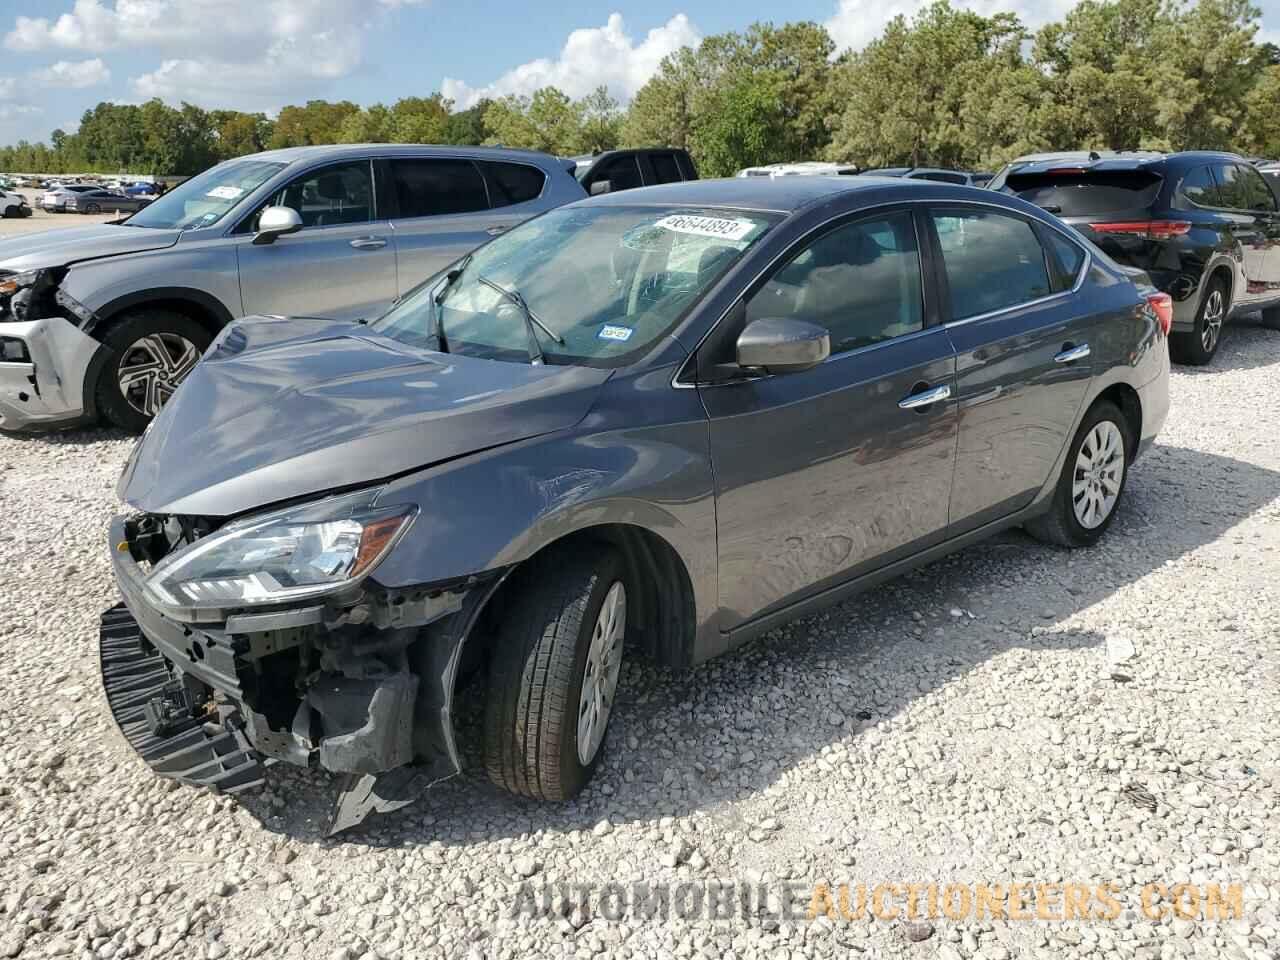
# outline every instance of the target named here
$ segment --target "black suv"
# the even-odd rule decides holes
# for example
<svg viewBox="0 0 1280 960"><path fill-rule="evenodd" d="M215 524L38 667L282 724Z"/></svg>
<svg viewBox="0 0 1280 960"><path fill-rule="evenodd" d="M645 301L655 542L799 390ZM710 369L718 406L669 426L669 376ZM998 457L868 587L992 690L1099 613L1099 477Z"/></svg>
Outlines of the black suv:
<svg viewBox="0 0 1280 960"><path fill-rule="evenodd" d="M1217 152L1135 153L1041 155L1013 161L995 177L989 187L1026 199L1065 220L1118 261L1145 270L1156 285L1174 299L1174 317L1170 348L1173 360L1196 365L1208 363L1216 353L1224 323L1235 314L1261 310L1265 325L1280 329L1280 209L1269 181L1241 156Z"/></svg>
<svg viewBox="0 0 1280 960"><path fill-rule="evenodd" d="M606 151L598 154L571 158L577 164L572 172L590 196L646 186L699 179L694 163L687 151L676 148L659 148L655 147Z"/></svg>

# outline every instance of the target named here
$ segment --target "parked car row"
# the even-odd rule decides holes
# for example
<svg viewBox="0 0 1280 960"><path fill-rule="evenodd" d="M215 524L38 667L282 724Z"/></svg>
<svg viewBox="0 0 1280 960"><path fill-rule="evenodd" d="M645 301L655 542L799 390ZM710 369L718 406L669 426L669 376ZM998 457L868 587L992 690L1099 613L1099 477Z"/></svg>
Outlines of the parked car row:
<svg viewBox="0 0 1280 960"><path fill-rule="evenodd" d="M67 383L98 362L104 409L158 415L131 455L118 488L130 512L110 526L110 554L123 603L103 614L100 637L104 691L122 731L156 773L234 793L261 783L272 760L344 774L330 832L404 805L462 767L454 724L467 695L482 697L483 760L491 780L515 794L552 802L576 795L601 761L624 658L640 652L672 667L696 665L773 628L1015 524L1066 548L1096 543L1121 509L1129 468L1154 440L1168 412L1170 298L1041 207L999 192L911 177L748 177L655 186L590 196L561 160L517 151L338 146L268 153L217 166L128 221L6 260L9 308L29 350L64 344L22 369L45 402ZM211 302L250 317L216 331L198 319Z"/></svg>

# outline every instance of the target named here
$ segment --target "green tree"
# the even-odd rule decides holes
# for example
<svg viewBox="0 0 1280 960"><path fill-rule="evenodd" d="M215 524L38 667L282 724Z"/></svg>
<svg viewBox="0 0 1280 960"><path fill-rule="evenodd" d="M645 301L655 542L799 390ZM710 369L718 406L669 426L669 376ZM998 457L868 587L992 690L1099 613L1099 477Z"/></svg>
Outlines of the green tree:
<svg viewBox="0 0 1280 960"><path fill-rule="evenodd" d="M463 145L481 145L492 135L483 118L493 101L488 98L483 98L470 108L450 114L446 122L444 139L447 143Z"/></svg>
<svg viewBox="0 0 1280 960"><path fill-rule="evenodd" d="M1267 68L1258 79L1245 100L1245 119L1243 125L1240 148L1251 153L1271 157L1280 157L1280 125L1276 122L1280 114L1280 65L1274 65Z"/></svg>
<svg viewBox="0 0 1280 960"><path fill-rule="evenodd" d="M700 171L707 176L729 176L742 167L767 163L776 160L778 144L786 141L789 116L784 100L786 79L776 71L739 71L724 84L718 85L704 112L695 121L693 136Z"/></svg>
<svg viewBox="0 0 1280 960"><path fill-rule="evenodd" d="M320 144L330 144L340 142L343 124L351 114L359 112L360 108L350 101L331 102L322 100L312 100L301 106L287 106L282 108L274 125L269 144L271 148Z"/></svg>
<svg viewBox="0 0 1280 960"><path fill-rule="evenodd" d="M580 119L580 142L583 152L597 152L616 148L621 137L622 114L617 100L610 95L607 87L601 86L577 102L577 108Z"/></svg>
<svg viewBox="0 0 1280 960"><path fill-rule="evenodd" d="M560 155L578 153L584 150L581 110L569 97L557 88L548 86L539 89L530 97L512 95L493 101L484 114L484 122L490 132L489 141L507 146L539 150Z"/></svg>
<svg viewBox="0 0 1280 960"><path fill-rule="evenodd" d="M391 110L382 104L374 104L367 108L354 111L346 116L339 129L338 141L345 143L376 143L391 142L394 138Z"/></svg>
<svg viewBox="0 0 1280 960"><path fill-rule="evenodd" d="M451 103L438 93L425 98L419 97L405 98L397 101L391 111L390 120L391 141L402 143L437 144L446 141Z"/></svg>

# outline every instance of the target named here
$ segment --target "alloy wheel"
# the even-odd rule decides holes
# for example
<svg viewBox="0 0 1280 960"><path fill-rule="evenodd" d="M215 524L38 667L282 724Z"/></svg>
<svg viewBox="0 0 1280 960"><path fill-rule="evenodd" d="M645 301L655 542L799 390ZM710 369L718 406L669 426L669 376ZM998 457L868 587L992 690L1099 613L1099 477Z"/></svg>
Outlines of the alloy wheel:
<svg viewBox="0 0 1280 960"><path fill-rule="evenodd" d="M1073 507L1076 520L1086 529L1096 529L1111 515L1119 496L1124 477L1125 455L1123 435L1117 425L1109 420L1102 420L1089 431L1080 447L1075 464L1072 493Z"/></svg>
<svg viewBox="0 0 1280 960"><path fill-rule="evenodd" d="M601 745L615 696L623 650L626 621L626 592L622 581L615 581L606 593L593 630L585 666L579 705L577 736L579 762L585 767L592 762Z"/></svg>
<svg viewBox="0 0 1280 960"><path fill-rule="evenodd" d="M1205 305L1201 338L1202 346L1206 353L1212 353L1216 345L1220 335L1225 313L1225 301L1221 290L1215 289L1210 292Z"/></svg>
<svg viewBox="0 0 1280 960"><path fill-rule="evenodd" d="M154 417L199 360L200 353L193 343L180 335L168 333L156 333L139 338L123 353L117 374L119 387L130 406L145 416Z"/></svg>

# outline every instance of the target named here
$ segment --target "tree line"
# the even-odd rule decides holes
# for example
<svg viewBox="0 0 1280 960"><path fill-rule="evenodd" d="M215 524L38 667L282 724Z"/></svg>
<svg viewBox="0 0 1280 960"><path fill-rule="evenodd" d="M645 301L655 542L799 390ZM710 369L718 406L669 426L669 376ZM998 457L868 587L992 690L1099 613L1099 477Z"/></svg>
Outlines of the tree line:
<svg viewBox="0 0 1280 960"><path fill-rule="evenodd" d="M670 55L624 109L603 87L578 100L551 86L528 95L485 99L462 111L438 93L369 106L320 100L284 107L276 117L152 101L139 105L101 103L85 112L74 135L55 129L48 144L22 142L0 149L0 169L58 173L80 171L191 174L223 159L271 148L345 142L499 144L570 155L626 146L668 145L688 148L705 176L727 175L746 165L824 158L868 167L900 164L970 168L993 167L1021 153L1063 149L1223 149L1280 157L1280 48L1256 41L1261 13L1246 0L1083 0L1062 19L1032 32L1012 12L983 16L939 0L910 18L898 16L865 49L838 53L831 35L819 23L755 24L743 31L714 35Z"/></svg>

